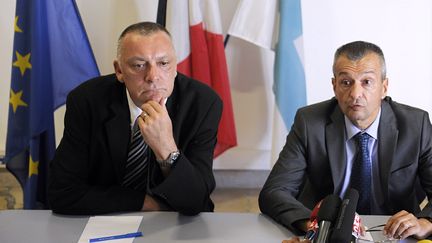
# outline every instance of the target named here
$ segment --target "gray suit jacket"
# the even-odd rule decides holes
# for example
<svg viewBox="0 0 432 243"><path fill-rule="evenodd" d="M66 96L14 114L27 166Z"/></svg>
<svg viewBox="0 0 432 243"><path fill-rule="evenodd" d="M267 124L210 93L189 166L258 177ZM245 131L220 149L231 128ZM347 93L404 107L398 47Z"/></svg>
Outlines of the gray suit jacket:
<svg viewBox="0 0 432 243"><path fill-rule="evenodd" d="M259 201L261 211L292 230L295 230L292 224L297 220L308 219L315 204L329 194L340 194L345 176L346 162L345 142L346 138L344 116L335 98L299 109L285 145L260 194ZM401 210L406 210L415 214L419 217L432 217L432 207L429 203L421 212L416 194L419 182L429 198L432 193L432 127L427 112L395 102L387 96L382 103L382 109L378 132L378 154L380 175L385 208L387 214L393 214Z"/></svg>

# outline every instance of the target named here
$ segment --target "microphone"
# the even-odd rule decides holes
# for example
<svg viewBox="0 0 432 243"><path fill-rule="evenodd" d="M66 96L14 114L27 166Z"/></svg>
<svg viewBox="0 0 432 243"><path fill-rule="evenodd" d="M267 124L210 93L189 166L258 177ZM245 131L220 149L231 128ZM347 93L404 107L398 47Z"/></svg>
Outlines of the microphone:
<svg viewBox="0 0 432 243"><path fill-rule="evenodd" d="M318 230L318 225L317 218L318 212L320 208L322 201L321 199L315 206L312 211L311 214L306 234L305 233L304 239L306 239L312 241L315 237Z"/></svg>
<svg viewBox="0 0 432 243"><path fill-rule="evenodd" d="M354 189L348 189L342 202L340 208L336 222L332 234L330 238L332 243L347 243L351 241L352 237L353 226L357 204L359 197L358 191ZM354 227L359 227L359 223L358 225Z"/></svg>
<svg viewBox="0 0 432 243"><path fill-rule="evenodd" d="M341 199L336 195L328 195L323 200L318 213L317 217L319 225L318 232L316 239L313 243L327 243L329 238L330 232L332 225L332 223L336 220L339 209L341 203Z"/></svg>

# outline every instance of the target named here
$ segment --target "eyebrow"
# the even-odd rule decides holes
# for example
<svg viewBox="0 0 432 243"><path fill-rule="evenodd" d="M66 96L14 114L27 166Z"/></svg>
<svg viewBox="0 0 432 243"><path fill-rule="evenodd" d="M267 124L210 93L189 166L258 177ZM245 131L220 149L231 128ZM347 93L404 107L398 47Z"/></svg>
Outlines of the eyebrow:
<svg viewBox="0 0 432 243"><path fill-rule="evenodd" d="M132 56L134 57L130 57L127 61L142 61L147 62L149 61L145 58L137 56ZM168 55L162 55L155 58L156 61L168 60L170 59Z"/></svg>
<svg viewBox="0 0 432 243"><path fill-rule="evenodd" d="M377 73L373 70L369 70L362 73L363 74L375 74ZM348 72L340 72L336 75L338 76L342 76L345 75L350 76Z"/></svg>
<svg viewBox="0 0 432 243"><path fill-rule="evenodd" d="M132 56L134 57L129 57L131 58L127 59L128 63L130 61L146 61L144 58L136 56Z"/></svg>

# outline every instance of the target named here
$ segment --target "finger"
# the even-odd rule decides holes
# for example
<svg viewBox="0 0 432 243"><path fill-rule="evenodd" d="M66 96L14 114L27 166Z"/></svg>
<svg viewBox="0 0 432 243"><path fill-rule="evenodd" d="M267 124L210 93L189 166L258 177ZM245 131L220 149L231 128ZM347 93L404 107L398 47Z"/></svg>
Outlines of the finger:
<svg viewBox="0 0 432 243"><path fill-rule="evenodd" d="M365 236L366 230L364 225L362 223L360 226L360 234L361 236Z"/></svg>
<svg viewBox="0 0 432 243"><path fill-rule="evenodd" d="M415 226L414 220L416 220L415 216L405 211L401 211L401 212L394 216L397 216L393 218L390 226L384 230L385 234L390 237L396 238L400 238L409 227Z"/></svg>
<svg viewBox="0 0 432 243"><path fill-rule="evenodd" d="M149 116L149 114L145 111L143 111L140 115L140 116L144 121L145 118Z"/></svg>
<svg viewBox="0 0 432 243"><path fill-rule="evenodd" d="M401 239L405 239L412 235L416 233L417 229L416 230L416 226L409 226L408 228L399 234L400 238Z"/></svg>
<svg viewBox="0 0 432 243"><path fill-rule="evenodd" d="M143 113L147 113L149 117L154 118L156 117L157 113L157 112L150 103L151 102L148 102L144 104L141 109L142 109Z"/></svg>
<svg viewBox="0 0 432 243"><path fill-rule="evenodd" d="M154 101L150 101L142 105L142 110L148 113L150 117L153 117L159 113L161 113L163 108L162 107L160 104Z"/></svg>
<svg viewBox="0 0 432 243"><path fill-rule="evenodd" d="M401 238L401 234L402 236L407 229L412 226L408 223L408 222L400 220L401 221L396 221L393 225L389 234L387 235L390 237L396 238L399 239Z"/></svg>
<svg viewBox="0 0 432 243"><path fill-rule="evenodd" d="M166 105L167 101L168 98L163 98L165 99L162 99L160 103L159 103L161 107L164 112L168 113Z"/></svg>
<svg viewBox="0 0 432 243"><path fill-rule="evenodd" d="M141 114L137 119L137 123L141 131L142 131L144 126L145 126L145 122L143 117L142 116Z"/></svg>
<svg viewBox="0 0 432 243"><path fill-rule="evenodd" d="M299 237L293 237L287 240L283 240L282 243L295 243L300 242L300 241Z"/></svg>
<svg viewBox="0 0 432 243"><path fill-rule="evenodd" d="M410 225L407 223L400 223L399 226L393 235L394 238L400 239L404 233L409 227Z"/></svg>
<svg viewBox="0 0 432 243"><path fill-rule="evenodd" d="M389 218L385 227L388 225L394 224L397 221L402 217L406 216L408 213L407 211L403 210L401 211L400 211L395 214Z"/></svg>
<svg viewBox="0 0 432 243"><path fill-rule="evenodd" d="M163 108L164 106L165 108L166 104L168 98L165 98L165 97L161 99L159 103Z"/></svg>
<svg viewBox="0 0 432 243"><path fill-rule="evenodd" d="M403 210L390 217L383 229L385 235L386 234L388 236L393 236L398 228L402 218L406 216L409 213Z"/></svg>

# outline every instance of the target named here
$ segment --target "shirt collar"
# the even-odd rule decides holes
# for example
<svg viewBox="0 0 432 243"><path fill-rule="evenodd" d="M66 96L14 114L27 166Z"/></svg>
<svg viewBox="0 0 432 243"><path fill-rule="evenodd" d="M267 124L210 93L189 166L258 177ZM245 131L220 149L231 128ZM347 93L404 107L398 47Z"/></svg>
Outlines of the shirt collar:
<svg viewBox="0 0 432 243"><path fill-rule="evenodd" d="M135 120L141 115L142 111L142 110L140 107L136 106L132 99L131 98L128 90L126 87L126 92L128 104L130 112L130 123L131 129L135 123ZM164 104L166 104L168 98L167 97L164 101Z"/></svg>
<svg viewBox="0 0 432 243"><path fill-rule="evenodd" d="M126 89L127 98L130 114L130 124L131 128L132 128L135 122L135 121L142 112L142 109L135 105L135 104L131 98L129 92L127 88Z"/></svg>
<svg viewBox="0 0 432 243"><path fill-rule="evenodd" d="M376 140L378 139L378 132L379 122L381 114L381 107L376 118L370 126L362 132L368 132L366 133L368 134ZM363 131L362 130L355 126L349 119L346 115L344 115L346 131L347 135L347 140L349 140L357 134L357 133L361 132Z"/></svg>

